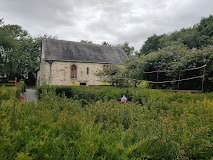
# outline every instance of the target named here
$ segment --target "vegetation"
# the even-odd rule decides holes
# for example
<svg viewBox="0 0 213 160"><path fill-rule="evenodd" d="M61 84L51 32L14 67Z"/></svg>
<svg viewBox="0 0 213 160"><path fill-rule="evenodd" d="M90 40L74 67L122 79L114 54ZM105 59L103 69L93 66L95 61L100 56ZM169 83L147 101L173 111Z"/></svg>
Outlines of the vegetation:
<svg viewBox="0 0 213 160"><path fill-rule="evenodd" d="M184 28L179 31L177 31L167 34L159 35L159 36L154 34L153 36L148 37L148 38L145 42L145 43L137 54L142 55L146 55L150 53L171 45L178 45L181 43L185 45L191 49L194 48L200 48L203 46L207 46L213 44L213 15L208 16L210 17L202 18L200 22L200 23L189 28Z"/></svg>
<svg viewBox="0 0 213 160"><path fill-rule="evenodd" d="M54 86L42 86L37 89L36 93L39 99L40 99L44 96L48 95L48 93L56 93L56 95L62 96L66 96L67 98L71 98L84 101L81 103L90 103L95 102L100 100L104 101L105 100L110 100L114 99L118 101L120 101L123 96L125 95L128 99L128 101L133 101L142 105L146 104L146 105L150 104L149 106L150 108L153 101L159 102L158 101L168 102L169 100L169 103L175 101L178 95L179 100L182 102L196 101L199 100L201 101L205 99L209 99L213 98L213 97L212 93L202 94L179 93L170 93L172 92L164 93L163 91L157 90L154 91L152 90L141 89L141 87L136 88L120 88L108 86Z"/></svg>
<svg viewBox="0 0 213 160"><path fill-rule="evenodd" d="M128 42L121 44L114 45L109 42L103 41L102 45L116 46L122 48L130 59L129 63L127 65L128 70L125 74L116 73L116 77L123 78L135 78L139 80L146 78L152 81L155 79L153 75L146 77L143 73L144 71L148 71L160 69L172 69L176 71L183 68L196 67L202 65L208 61L211 61L212 53L209 49L213 42L212 40L213 34L213 14L208 17L200 19L202 20L198 24L190 28L184 28L179 31L176 31L168 34L158 35L154 35L148 38L144 45L143 45L139 51L135 51L134 47L130 46ZM25 82L30 85L34 84L36 79L36 72L39 67L41 48L41 39L44 37L52 37L46 35L34 38L30 36L28 32L17 25L4 25L2 18L0 21L0 78L5 82L10 79L14 79L14 77L18 77L18 79L25 78ZM209 65L206 78L207 86L212 86L212 66ZM171 80L177 78L177 73L171 75L167 74L166 77ZM175 89L176 84L167 84L162 87L165 88L170 88ZM192 83L197 87L191 87L191 81L190 84L191 89L200 89L198 84L200 80ZM120 79L116 84L122 85L128 82ZM92 41L82 40L81 43L93 43ZM190 83L185 83L182 88L185 89ZM195 73L191 73L188 75L201 75L197 72ZM174 55L180 53L182 55ZM188 56L190 52L192 55ZM181 64L183 60L184 64ZM162 78L165 75L161 75ZM210 87L206 87L207 90ZM186 51L183 49L187 48ZM147 60L147 56L149 60Z"/></svg>
<svg viewBox="0 0 213 160"><path fill-rule="evenodd" d="M36 73L37 69L39 69L40 62L41 46L41 42L42 38L47 37L52 37L46 35L38 37L33 37L25 30L23 30L21 26L17 25L4 25L3 21L4 20L0 19L0 79L0 83L2 78L3 83L7 82L8 80L12 80L16 78L17 76L20 81L20 79L24 79L27 84L31 85L35 84L36 78Z"/></svg>
<svg viewBox="0 0 213 160"><path fill-rule="evenodd" d="M143 72L148 72L152 71L163 70L174 71L172 72L159 73L158 82L167 81L178 80L179 76L180 70L189 69L200 67L206 64L205 71L205 80L204 91L213 91L213 48L211 45L200 49L188 49L186 45L180 44L182 45L175 45L166 47L155 52L150 53L150 54L139 57L134 57L127 61L126 66L126 70L124 75L128 78L133 78L139 80L157 81L157 77L156 73L148 74ZM194 80L180 82L180 89L200 90L202 85L202 77L198 79L192 79ZM205 69L201 68L196 70L186 71L181 72L180 78L183 79L199 76L203 75ZM166 89L177 89L177 81L172 83L165 83L161 85L159 83L159 88Z"/></svg>
<svg viewBox="0 0 213 160"><path fill-rule="evenodd" d="M23 81L22 80L20 84L17 84L16 88L15 86L13 86L7 87L3 85L4 86L0 86L0 104L7 100L15 98L19 98L20 94L25 92L25 89L26 87Z"/></svg>
<svg viewBox="0 0 213 160"><path fill-rule="evenodd" d="M156 90L132 90L127 91L134 93L142 103L132 98L125 94L127 98L127 102L120 102L123 95L114 99L113 97L123 90L121 89L101 86L96 88L84 86L72 86L70 94L77 90L79 93L75 92L75 99L70 99L65 96L61 95L61 97L56 96L57 88L56 86L56 92L52 89L47 93L47 88L43 88L42 98L36 103L33 101L29 102L19 103L14 99L8 100L1 104L0 109L0 159L138 159L211 159L213 154L212 142L213 140L212 132L213 128L213 108L212 93L206 94L176 93L168 93ZM92 93L102 90L103 95L105 91L110 90L111 100L108 99L106 93L104 99L93 101L82 106L82 101L85 97L79 96L86 91ZM98 92L95 96L97 98Z"/></svg>
<svg viewBox="0 0 213 160"><path fill-rule="evenodd" d="M14 77L18 77L19 79L24 78L31 78L31 81L35 81L36 75L36 70L37 70L39 66L41 46L41 38L33 38L29 35L27 31L23 30L20 26L16 25L6 25L2 24L0 24L0 77L3 77L3 81L12 80L16 78Z"/></svg>

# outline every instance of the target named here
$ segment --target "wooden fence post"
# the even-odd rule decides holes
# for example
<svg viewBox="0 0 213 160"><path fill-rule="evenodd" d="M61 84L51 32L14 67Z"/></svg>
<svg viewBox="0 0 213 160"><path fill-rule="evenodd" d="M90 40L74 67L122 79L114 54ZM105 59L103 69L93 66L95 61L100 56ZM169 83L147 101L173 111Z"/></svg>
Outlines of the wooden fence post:
<svg viewBox="0 0 213 160"><path fill-rule="evenodd" d="M179 77L178 86L178 90L180 90L180 83L181 71L179 73Z"/></svg>
<svg viewBox="0 0 213 160"><path fill-rule="evenodd" d="M202 87L202 93L204 90L204 86L205 74L205 70L206 64L204 67L203 74Z"/></svg>
<svg viewBox="0 0 213 160"><path fill-rule="evenodd" d="M157 72L157 90L158 88L158 70Z"/></svg>

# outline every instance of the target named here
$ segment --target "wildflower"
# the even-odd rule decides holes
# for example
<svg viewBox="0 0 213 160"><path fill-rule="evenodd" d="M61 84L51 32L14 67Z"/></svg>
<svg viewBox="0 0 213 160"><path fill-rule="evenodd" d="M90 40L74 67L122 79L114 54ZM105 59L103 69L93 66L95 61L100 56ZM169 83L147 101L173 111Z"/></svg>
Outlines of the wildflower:
<svg viewBox="0 0 213 160"><path fill-rule="evenodd" d="M101 85L111 85L107 82L101 82L100 86Z"/></svg>
<svg viewBox="0 0 213 160"><path fill-rule="evenodd" d="M121 99L121 102L126 102L127 100L127 99L124 95Z"/></svg>
<svg viewBox="0 0 213 160"><path fill-rule="evenodd" d="M209 47L210 48L212 48L211 44Z"/></svg>

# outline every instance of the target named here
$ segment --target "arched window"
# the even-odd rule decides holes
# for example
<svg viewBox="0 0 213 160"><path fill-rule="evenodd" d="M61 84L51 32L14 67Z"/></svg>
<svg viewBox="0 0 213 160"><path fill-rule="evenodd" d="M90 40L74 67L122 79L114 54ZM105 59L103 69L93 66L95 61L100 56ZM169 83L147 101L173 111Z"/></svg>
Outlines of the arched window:
<svg viewBox="0 0 213 160"><path fill-rule="evenodd" d="M71 65L71 78L77 78L77 69L76 65Z"/></svg>

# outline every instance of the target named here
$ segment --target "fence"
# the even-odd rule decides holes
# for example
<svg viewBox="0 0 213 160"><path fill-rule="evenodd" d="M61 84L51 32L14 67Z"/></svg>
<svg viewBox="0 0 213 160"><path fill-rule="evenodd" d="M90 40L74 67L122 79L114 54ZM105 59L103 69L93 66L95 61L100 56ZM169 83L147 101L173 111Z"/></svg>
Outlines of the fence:
<svg viewBox="0 0 213 160"><path fill-rule="evenodd" d="M202 85L201 83L202 92L204 91L204 87L205 73L205 69L207 65L207 63L204 65L199 67L186 69L176 71L174 70L159 70L147 72L143 72L143 73L148 74L156 73L156 81L140 80L132 78L114 78L117 79L121 79L128 80L136 82L140 82L139 83L143 81L150 83L156 84L156 88L158 89L158 84L169 83L174 82L178 82L178 91L180 88L180 83L181 81L185 81L195 79L202 78ZM159 83L158 79L159 81L159 73L163 73L161 72L179 72L179 74L178 79L169 81L160 81ZM203 73L202 75L188 78L181 79L181 73L186 72L184 71L189 71L201 69L203 68Z"/></svg>
<svg viewBox="0 0 213 160"><path fill-rule="evenodd" d="M143 80L150 83L156 84L157 87L156 87L158 90L158 84L169 83L174 82L178 82L178 91L180 88L180 83L181 81L185 81L199 78L202 78L202 93L204 89L204 87L205 73L205 69L207 64L204 65L199 67L187 69L177 71L173 70L160 70L148 72L144 72L145 74L149 74L156 73L156 82L153 81L149 81ZM161 72L179 72L178 80L164 81L160 82L158 81L159 77L159 73L163 73ZM181 79L181 74L182 72L195 70L202 69L203 67L203 75L199 76L192 77L183 79Z"/></svg>

